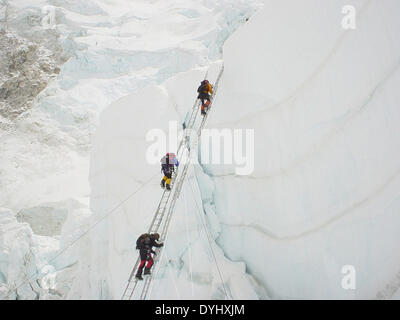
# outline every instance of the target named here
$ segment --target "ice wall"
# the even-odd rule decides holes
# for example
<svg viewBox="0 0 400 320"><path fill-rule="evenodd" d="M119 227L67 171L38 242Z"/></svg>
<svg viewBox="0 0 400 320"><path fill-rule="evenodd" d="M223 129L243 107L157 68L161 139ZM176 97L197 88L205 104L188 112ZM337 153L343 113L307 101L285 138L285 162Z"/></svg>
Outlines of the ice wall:
<svg viewBox="0 0 400 320"><path fill-rule="evenodd" d="M100 112L114 100L151 84L160 84L172 76L220 57L223 42L258 6L259 0L220 0L216 1L178 0L116 0L111 2L103 0L62 1L56 0L15 0L0 2L0 33L2 53L1 74L2 98L9 97L7 109L0 105L0 206L16 212L19 222L28 221L34 232L52 237L32 237L43 240L38 249L46 253L58 240L63 253L58 259L50 261L51 256L47 257L49 265L43 269L47 289L57 298L110 297L103 280L98 281L93 271L98 262L91 254L91 250L102 246L102 235L81 237L92 221L87 204L89 197L89 152ZM0 277L0 284L9 289L13 288L8 278L4 280ZM51 17L48 27L43 26L44 16ZM55 298L42 292L39 298ZM36 292L32 291L24 297L36 297ZM29 100L27 106L20 103L24 98ZM0 246L0 255L7 249ZM14 265L17 270L25 265ZM31 266L25 266L28 274ZM20 264L24 260L13 260Z"/></svg>
<svg viewBox="0 0 400 320"><path fill-rule="evenodd" d="M52 299L54 295L46 291L46 281L46 276L50 269L43 269L39 277L35 277L39 272L40 267L44 266L49 259L58 249L58 242L54 239L47 237L35 235L27 223L18 223L15 213L10 210L0 207L0 299L39 299L45 297Z"/></svg>
<svg viewBox="0 0 400 320"><path fill-rule="evenodd" d="M214 182L214 209L222 227L218 242L231 260L244 260L249 273L262 283L270 296L277 299L284 298L375 298L391 284L395 285L400 265L399 243L400 171L399 82L400 45L398 39L400 4L397 0L369 1L353 1L357 15L356 30L344 30L341 23L343 18L342 9L346 1L335 0L322 2L317 0L291 1L266 1L265 8L229 38L224 47L225 74L222 80L217 103L210 117L209 128L250 128L255 130L255 170L249 176L236 176L233 166L203 165L204 169ZM356 271L356 290L344 290L341 285L344 275L341 271L344 265L353 265Z"/></svg>
<svg viewBox="0 0 400 320"><path fill-rule="evenodd" d="M243 0L232 2L228 0L211 1L179 0L146 1L140 0L116 0L112 2L101 0L66 1L16 0L1 3L0 19L2 56L7 63L0 66L2 73L1 77L2 97L12 101L1 106L0 119L0 162L4 170L0 170L0 205L17 212L24 208L35 207L45 202L56 202L75 197L88 197L88 154L100 112L113 101L149 84L159 84L179 72L186 71L198 65L204 65L220 56L223 42L257 7L258 0ZM52 12L53 18L51 28L43 27L45 12ZM15 119L5 119L8 115L20 115ZM20 100L29 99L29 106L25 106Z"/></svg>
<svg viewBox="0 0 400 320"><path fill-rule="evenodd" d="M161 86L151 86L116 101L103 112L93 146L90 179L92 188L91 199L91 207L96 220L102 220L90 238L95 245L91 250L91 285L96 288L87 294L91 298L120 299L127 283L128 278L139 253L134 246L137 237L148 230L162 194L160 183L161 177L159 161L166 150L161 150L156 162L151 164L146 156L150 146L154 143L146 135L154 129L161 130L170 136L169 121L177 121L179 131L186 114L190 109L196 97L197 84L203 79L207 69L203 68L180 74L166 82ZM201 207L200 191L191 168L174 212L165 248L162 251L159 274L155 274L154 287L150 299L225 299L225 289L229 296L238 299L252 298L256 299L259 295L255 281L246 274L243 263L234 263L226 259L221 249L216 245L212 236L206 233L213 221L208 220ZM219 62L210 67L209 76L215 79L221 66ZM200 188L207 188L203 183Z"/></svg>

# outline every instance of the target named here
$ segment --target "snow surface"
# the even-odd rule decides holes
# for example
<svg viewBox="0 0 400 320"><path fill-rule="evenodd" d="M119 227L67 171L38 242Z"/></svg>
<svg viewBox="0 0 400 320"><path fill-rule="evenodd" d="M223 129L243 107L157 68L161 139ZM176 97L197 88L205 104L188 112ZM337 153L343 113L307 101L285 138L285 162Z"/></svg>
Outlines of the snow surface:
<svg viewBox="0 0 400 320"><path fill-rule="evenodd" d="M152 128L158 128L168 132L169 121L184 120L185 112L189 110L195 99L196 86L183 95L179 94L191 83L200 83L208 69L204 68L180 74L169 80L162 86L151 86L116 101L102 113L99 129L93 142L90 183L92 187L91 200L91 208L98 219L107 215L106 222L98 226L102 245L92 249L96 263L90 264L97 269L94 273L107 279L106 286L102 288L102 292L108 292L112 298L120 298L126 285L128 277L139 253L134 249L136 238L149 227L162 193L160 182L162 176L159 172L159 163L151 165L146 160L146 152L149 146L146 135ZM224 299L225 295L221 283L220 271L230 297L235 299L258 298L257 289L254 279L245 274L245 265L241 262L233 263L225 258L221 249L217 247L213 241L209 244L204 226L210 227L213 222L205 218L201 206L200 190L204 185L198 186L192 170L183 188L181 199L175 209L166 246L162 253L159 281L155 281L151 299ZM211 66L208 74L211 79L215 79L222 65L218 63ZM135 196L124 201L134 190L139 190ZM118 206L123 201L123 205L112 213L109 209ZM217 261L214 261L213 251Z"/></svg>
<svg viewBox="0 0 400 320"><path fill-rule="evenodd" d="M343 1L324 2L310 0L301 2L285 1L268 1L264 9L230 37L224 47L225 71L215 106L207 124L208 128L255 129L255 171L246 177L235 175L234 166L204 164L195 167L196 179L210 231L227 259L244 267L246 283L259 285L242 291L246 298L301 299L367 299L396 297L400 257L398 253L399 233L399 133L398 118L400 45L397 40L399 4L395 0L375 1L355 1L358 17L356 31L345 31L341 25ZM109 108L103 116L98 138L101 143L92 156L93 188L92 209L97 212L116 204L139 185L128 169L134 163L142 183L152 176L130 148L124 139L132 140L131 145L142 155L144 132L154 127L166 129L167 121L176 116L167 98L172 94L158 87L149 87L138 96L127 97ZM189 278L192 273L187 258L176 262L179 245L173 239L181 213L178 207L167 248L170 264L156 288L169 288L165 291L157 290L157 298L180 298L191 293L179 278L183 275ZM140 193L140 199L124 205L127 226L116 225L112 230L131 229L137 234L150 222L152 210L145 195L157 193L158 184L155 180L152 191ZM129 100L141 124L132 125L129 120L120 118L118 131L128 132L115 137L109 117L118 117L119 109L128 110ZM342 268L348 265L354 266L356 273L356 290L344 290ZM203 249L193 243L187 250L194 261L201 255L202 266L210 264L210 255L204 255L206 244L202 241ZM144 99L147 106L159 106L157 118L143 119ZM120 244L115 251L121 254L127 240L125 232L117 233L111 242ZM232 297L237 299L229 279L238 271L227 269L226 282ZM110 292L122 286L123 279L109 280L117 285ZM107 269L119 260L112 255ZM194 89L199 77L191 76ZM205 297L196 290L196 297ZM223 298L212 293L211 298ZM190 107L190 98L184 105ZM146 222L145 212L150 212ZM187 200L184 194L181 204Z"/></svg>
<svg viewBox="0 0 400 320"><path fill-rule="evenodd" d="M225 74L219 92L218 103L209 119L208 126L215 128L253 128L255 132L255 171L247 177L237 176L231 168L205 165L205 170L214 184L214 210L220 222L221 230L217 242L231 261L245 261L247 272L256 278L268 292L271 298L371 299L384 294L387 284L396 283L400 265L399 243L400 173L399 81L400 45L398 39L400 3L394 0L374 1L353 1L357 11L357 30L347 32L341 28L341 9L347 2L339 1L310 1L269 1L265 8L229 38L224 47ZM343 275L341 271L344 265L353 265L356 271L356 290L344 290L341 285Z"/></svg>
<svg viewBox="0 0 400 320"><path fill-rule="evenodd" d="M88 251L102 244L95 238L80 237L93 223L89 206L89 152L100 112L114 100L151 84L159 84L180 72L207 65L211 61L221 57L221 48L226 38L256 10L260 4L258 0L218 1L171 0L149 1L139 0L41 1L17 0L1 4L0 28L23 43L35 43L46 52L56 52L60 47L67 61L59 66L60 72L34 100L31 108L14 120L0 118L0 190L0 206L12 210L20 223L28 221L31 225L21 224L25 227L34 229L33 240L40 242L39 250L36 254L38 262L42 252L54 254L47 257L47 266L38 265L46 292L36 293L32 291L30 297L42 299L67 298L111 298L110 294L93 285L89 291L91 280L87 275L93 262ZM55 29L43 29L41 22L43 11L48 4L55 9ZM18 279L7 277L1 279L2 287L14 288L25 281L22 276ZM55 243L64 250L60 256L55 255ZM55 217L43 225L42 220L49 213ZM19 246L28 246L28 237ZM102 278L104 274L98 274L96 280Z"/></svg>
<svg viewBox="0 0 400 320"><path fill-rule="evenodd" d="M400 5L397 0L353 0L357 13L357 30L345 30L341 27L343 0L319 1L268 0L260 11L228 38L223 49L224 73L213 110L207 122L207 128L255 129L255 170L249 176L237 176L233 165L212 165L197 163L191 169L176 207L151 294L152 299L225 299L225 288L230 299L399 299L399 189L400 138L398 120L400 45L398 39ZM210 64L210 81L214 82L220 67L220 49L226 38L259 7L257 1L134 1L118 0L112 3L104 0L56 2L59 40L72 57L62 66L59 76L37 98L32 109L10 125L14 129L1 136L1 162L0 225L0 294L7 294L28 275L40 270L39 280L25 284L7 298L38 299L119 299L138 254L134 247L137 236L146 231L161 196L159 166L147 163L144 156L149 144L145 139L147 131L154 128L168 129L168 120L183 121L194 102L196 88ZM68 213L60 235L36 236L29 225L15 220L21 209L32 209L31 213L50 202L55 209L68 207ZM37 14L45 2L35 2L35 6L20 0L12 2L10 26L18 29L21 36L32 38L40 36L24 25L30 14ZM341 287L344 265L353 265L356 271L356 290L345 290Z"/></svg>

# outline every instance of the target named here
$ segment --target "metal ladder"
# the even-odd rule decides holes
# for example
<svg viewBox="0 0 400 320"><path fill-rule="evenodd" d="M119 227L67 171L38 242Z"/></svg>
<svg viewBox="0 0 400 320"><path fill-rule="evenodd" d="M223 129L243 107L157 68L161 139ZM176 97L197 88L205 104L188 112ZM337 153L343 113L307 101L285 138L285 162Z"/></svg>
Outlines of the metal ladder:
<svg viewBox="0 0 400 320"><path fill-rule="evenodd" d="M171 190L165 189L163 193L155 214L148 230L148 233L152 233L157 232L162 222L163 217L174 185L180 167L173 173L171 180ZM200 101L196 99L192 108L192 111L184 132L183 138L181 140L177 152L177 156L179 160L184 150L183 147L188 141L188 133L192 128L195 122L200 106ZM138 257L129 277L128 283L122 296L122 300L130 300L135 290L138 283L138 280L134 278L136 272L140 262L140 257ZM208 71L206 72L205 78L207 77Z"/></svg>
<svg viewBox="0 0 400 320"><path fill-rule="evenodd" d="M183 171L176 184L175 191L170 204L166 218L166 220L160 236L161 241L165 241L168 230L173 213L176 202L180 195L186 176L189 166L190 162L187 162L184 167ZM140 298L142 300L146 299L153 277L153 275L146 278L144 286L141 293ZM221 77L223 73L224 67L222 66L221 70L218 76L214 86L214 93L211 97L211 107L214 98L218 89L218 85ZM200 136L205 124L209 111L203 118L197 131L198 138ZM156 256L154 260L154 265L156 265L159 259L161 249L157 248L156 251ZM188 157L190 160L190 154L192 149L193 149L197 146L192 144L188 150Z"/></svg>
<svg viewBox="0 0 400 320"><path fill-rule="evenodd" d="M164 190L155 214L149 228L148 234L158 232L163 220L167 207L168 210L164 225L160 235L160 240L165 241L174 208L176 202L179 197L189 167L191 150L196 145L190 146L190 134L196 122L197 116L199 114L201 102L197 99L195 100L190 117L186 126L176 154L179 159L183 159L184 151L187 150L187 160L183 167L183 172L179 175L179 166L173 174L171 180L171 190ZM131 300L139 281L134 276L140 262L140 257L138 257L129 277L128 283L122 296L122 300ZM152 274L145 278L143 287L139 299L146 299L153 278ZM211 106L218 89L218 85L223 72L224 68L223 65L214 86L214 93L210 98L211 102L210 106ZM200 137L200 136L208 115L208 112L203 118L197 131L197 136ZM161 248L157 248L153 269L159 260ZM205 76L205 79L207 77L208 71ZM170 200L172 193L173 195L171 201Z"/></svg>

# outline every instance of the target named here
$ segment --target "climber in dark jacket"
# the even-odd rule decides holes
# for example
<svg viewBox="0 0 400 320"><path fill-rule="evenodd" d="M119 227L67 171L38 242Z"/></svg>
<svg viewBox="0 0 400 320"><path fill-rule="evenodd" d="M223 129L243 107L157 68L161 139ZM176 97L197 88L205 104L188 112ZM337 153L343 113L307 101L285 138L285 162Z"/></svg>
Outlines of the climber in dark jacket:
<svg viewBox="0 0 400 320"><path fill-rule="evenodd" d="M167 153L161 160L161 169L164 174L164 176L162 180L161 181L161 187L164 188L166 187L167 190L171 190L170 183L171 185L172 174L175 170L175 166L178 167L179 163L177 159L175 154L171 153Z"/></svg>
<svg viewBox="0 0 400 320"><path fill-rule="evenodd" d="M208 80L203 80L197 91L199 93L198 95L198 99L200 99L202 103L201 108L201 114L204 115L205 115L211 103L210 98L210 94L213 94L213 90L212 86L209 82Z"/></svg>
<svg viewBox="0 0 400 320"><path fill-rule="evenodd" d="M137 241L137 246L136 248L140 250L140 254L141 262L140 262L136 276L137 280L143 280L142 275L143 268L145 268L144 275L149 275L151 274L150 270L154 262L152 255L152 253L155 254L155 251L153 251L153 247L162 247L164 243L158 243L160 236L157 232L152 234L144 234L139 237ZM147 260L147 265L145 266Z"/></svg>

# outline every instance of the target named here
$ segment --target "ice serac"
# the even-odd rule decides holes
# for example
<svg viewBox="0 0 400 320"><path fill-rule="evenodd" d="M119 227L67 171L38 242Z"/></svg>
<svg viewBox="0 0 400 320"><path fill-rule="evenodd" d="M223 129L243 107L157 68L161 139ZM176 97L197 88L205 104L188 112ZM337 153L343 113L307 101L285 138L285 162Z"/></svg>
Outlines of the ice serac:
<svg viewBox="0 0 400 320"><path fill-rule="evenodd" d="M51 1L45 0L0 1L0 191L0 207L8 208L17 214L18 220L28 222L40 245L36 246L35 261L43 259L38 277L43 277L47 293L40 293L40 299L52 298L106 298L111 296L103 273L95 274L96 266L104 260L101 255L95 256L90 254L104 243L103 234L94 228L94 236L82 236L90 226L92 218L87 206L90 190L88 181L89 169L89 151L100 112L113 101L150 84L160 84L179 72L186 71L220 57L223 42L258 6L259 0L219 1L199 0L114 0ZM19 275L29 273L31 265L25 265ZM16 259L14 268L19 271L23 259ZM13 287L0 276L1 286ZM57 245L64 251L53 261L56 254ZM153 118L158 109L151 110L148 118ZM34 298L32 292L18 297ZM130 125L138 125L132 117ZM180 94L175 94L178 100L182 98ZM135 174L129 174L132 179L136 179ZM4 252L0 246L0 256ZM47 255L50 250L54 255Z"/></svg>
<svg viewBox="0 0 400 320"><path fill-rule="evenodd" d="M91 208L97 220L105 219L98 224L96 233L92 237L97 236L96 245L92 250L94 276L93 283L103 281L106 294L97 298L120 299L138 254L135 248L136 237L148 230L162 193L160 186L161 175L159 161L166 150L159 150L152 161L149 147L155 142L148 133L163 131L169 134L170 122L176 122L180 131L183 119L195 100L197 84L203 79L207 69L201 68L180 74L167 81L161 86L150 86L115 102L103 112L93 146L90 179L92 188L91 201ZM154 286L148 298L155 299L223 299L227 294L236 298L257 297L252 281L246 274L243 263L234 263L226 259L222 251L206 231L207 221L201 206L200 192L191 168L174 211L166 244L161 254L158 273L154 268L155 275ZM209 76L215 78L222 65L218 63L211 66Z"/></svg>
<svg viewBox="0 0 400 320"><path fill-rule="evenodd" d="M2 249L0 253L0 281L1 286L0 297L5 298L9 293L9 286L23 278L19 273L23 272L25 268L31 272L36 270L36 268L31 249L32 243L32 232L26 224L19 224L16 219L14 213L9 210L1 208L0 211L0 220L1 224L0 231L0 244ZM17 297L18 293L27 298L35 299L36 293L29 289L29 281L27 285L23 286L19 292L12 293L12 297Z"/></svg>
<svg viewBox="0 0 400 320"><path fill-rule="evenodd" d="M29 281L29 275L35 274L37 270L36 265L36 258L33 251L34 243L33 235L32 231L26 223L22 224L17 222L15 214L11 211L0 207L0 295L0 299L37 299L41 289L35 281ZM13 291L10 289L16 289Z"/></svg>
<svg viewBox="0 0 400 320"><path fill-rule="evenodd" d="M297 1L267 1L264 9L229 38L224 47L225 72L220 89L217 103L209 120L209 128L255 129L255 170L248 176L235 175L234 167L202 165L214 183L214 207L222 228L217 241L231 260L243 260L246 264L248 272L258 280L273 298L374 298L389 285L396 285L400 264L399 244L400 210L400 133L399 84L400 42L396 40L400 29L400 4L397 0L369 1L353 1L356 11L356 30L344 30L342 26L342 8L349 3L340 0L324 1L313 0ZM345 290L341 284L347 273L342 273L347 265L353 266L356 273L356 290ZM395 287L386 298L395 293Z"/></svg>

